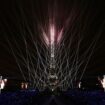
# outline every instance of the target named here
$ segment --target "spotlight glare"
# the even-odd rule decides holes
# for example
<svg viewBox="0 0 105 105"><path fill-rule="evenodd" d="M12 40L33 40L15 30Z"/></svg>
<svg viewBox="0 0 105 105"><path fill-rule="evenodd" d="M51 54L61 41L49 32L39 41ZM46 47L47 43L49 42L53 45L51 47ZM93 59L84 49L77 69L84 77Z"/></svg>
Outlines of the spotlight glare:
<svg viewBox="0 0 105 105"><path fill-rule="evenodd" d="M55 40L55 30L54 25L51 25L50 28L50 38L51 44L53 44Z"/></svg>

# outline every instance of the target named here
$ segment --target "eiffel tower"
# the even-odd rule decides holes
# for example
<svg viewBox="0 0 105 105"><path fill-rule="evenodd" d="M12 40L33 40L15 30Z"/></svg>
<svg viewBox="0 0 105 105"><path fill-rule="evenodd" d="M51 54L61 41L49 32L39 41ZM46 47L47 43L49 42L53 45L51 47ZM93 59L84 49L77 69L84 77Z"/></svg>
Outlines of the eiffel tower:
<svg viewBox="0 0 105 105"><path fill-rule="evenodd" d="M49 88L52 90L50 91L54 91L57 87L58 81L58 77L56 73L56 67L55 54L55 33L54 26L52 26L50 30L50 49L49 47L50 51L50 60L49 64L50 62L49 67L50 65L49 70L48 80Z"/></svg>

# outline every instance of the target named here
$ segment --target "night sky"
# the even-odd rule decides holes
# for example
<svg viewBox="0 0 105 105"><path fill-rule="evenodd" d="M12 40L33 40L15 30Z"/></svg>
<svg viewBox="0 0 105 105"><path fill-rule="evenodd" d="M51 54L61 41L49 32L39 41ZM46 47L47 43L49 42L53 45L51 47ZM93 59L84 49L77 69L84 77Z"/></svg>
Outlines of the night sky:
<svg viewBox="0 0 105 105"><path fill-rule="evenodd" d="M95 76L100 76L104 74L105 74L105 5L104 0L0 0L0 74L4 76L12 77L21 78L21 74L12 53L9 45L7 39L12 43L13 47L14 50L15 46L14 41L15 39L18 43L19 48L24 52L25 49L22 41L20 36L19 35L25 36L29 44L31 49L34 47L31 43L31 41L28 36L29 32L27 29L27 25L33 35L35 41L37 41L41 43L41 40L42 36L40 35L40 31L38 27L41 23L41 26L45 28L46 32L47 30L48 26L48 18L52 16L52 10L53 12L53 17L54 15L56 17L55 22L58 30L64 27L66 32L65 36L63 36L65 39L65 46L69 45L70 41L69 42L70 33L74 33L82 35L84 38L81 48L80 55L86 50L88 45L92 42L97 35L99 35L96 45L94 49L94 52L88 65L86 71L84 75L84 77ZM68 23L69 24L65 26L65 24L70 18L70 20ZM24 34L23 30L24 28L25 32ZM74 47L75 45L75 41L73 45ZM71 30L72 26L73 28L71 32Z"/></svg>

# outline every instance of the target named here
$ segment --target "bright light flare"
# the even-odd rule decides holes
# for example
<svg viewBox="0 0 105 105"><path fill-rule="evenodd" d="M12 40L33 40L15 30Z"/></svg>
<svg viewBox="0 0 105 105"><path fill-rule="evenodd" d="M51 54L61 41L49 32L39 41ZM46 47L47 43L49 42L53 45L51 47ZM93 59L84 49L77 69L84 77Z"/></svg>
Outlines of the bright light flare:
<svg viewBox="0 0 105 105"><path fill-rule="evenodd" d="M54 25L51 25L50 28L50 43L53 44L54 44L55 40L55 29Z"/></svg>
<svg viewBox="0 0 105 105"><path fill-rule="evenodd" d="M42 32L43 34L43 38L45 42L47 45L47 46L55 44L59 44L61 42L63 31L63 29L57 30L54 24L50 24L48 28L48 29L47 33L44 29L44 28L41 27Z"/></svg>
<svg viewBox="0 0 105 105"><path fill-rule="evenodd" d="M58 44L61 40L63 32L63 28L58 34L57 42Z"/></svg>
<svg viewBox="0 0 105 105"><path fill-rule="evenodd" d="M0 90L4 89L7 82L7 79L2 79L2 76L0 76Z"/></svg>
<svg viewBox="0 0 105 105"><path fill-rule="evenodd" d="M43 30L43 35L45 43L48 45L49 45L49 39L44 31Z"/></svg>
<svg viewBox="0 0 105 105"><path fill-rule="evenodd" d="M105 92L105 76L104 74L103 79L98 78Z"/></svg>

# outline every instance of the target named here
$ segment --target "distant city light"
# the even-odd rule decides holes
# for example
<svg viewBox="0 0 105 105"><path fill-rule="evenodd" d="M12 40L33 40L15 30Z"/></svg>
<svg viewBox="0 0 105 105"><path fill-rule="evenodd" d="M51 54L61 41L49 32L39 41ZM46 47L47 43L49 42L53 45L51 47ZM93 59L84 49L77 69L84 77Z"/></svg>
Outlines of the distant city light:
<svg viewBox="0 0 105 105"><path fill-rule="evenodd" d="M78 87L81 88L81 82L79 82Z"/></svg>
<svg viewBox="0 0 105 105"><path fill-rule="evenodd" d="M0 75L0 92L1 94L1 90L4 89L7 82L7 79L3 79L2 75L1 77Z"/></svg>
<svg viewBox="0 0 105 105"><path fill-rule="evenodd" d="M105 75L103 75L103 79L102 79L99 78L99 82L100 81L102 86L104 90L105 93Z"/></svg>
<svg viewBox="0 0 105 105"><path fill-rule="evenodd" d="M21 85L21 89L28 89L28 83L26 83L22 82Z"/></svg>
<svg viewBox="0 0 105 105"><path fill-rule="evenodd" d="M4 80L1 80L1 89L4 89L5 85L5 84Z"/></svg>
<svg viewBox="0 0 105 105"><path fill-rule="evenodd" d="M7 79L4 79L5 84L7 81Z"/></svg>

